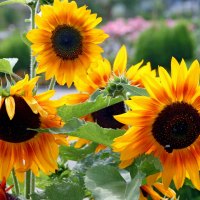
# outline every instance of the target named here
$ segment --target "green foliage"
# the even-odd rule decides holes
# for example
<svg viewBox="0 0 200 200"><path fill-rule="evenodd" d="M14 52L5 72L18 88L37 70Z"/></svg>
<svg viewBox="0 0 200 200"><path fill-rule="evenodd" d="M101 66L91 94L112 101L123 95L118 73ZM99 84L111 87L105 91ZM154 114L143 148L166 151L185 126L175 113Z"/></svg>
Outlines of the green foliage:
<svg viewBox="0 0 200 200"><path fill-rule="evenodd" d="M114 138L118 137L124 134L125 131L120 129L115 129L103 128L98 125L98 124L91 122L84 123L83 121L76 119L74 119L69 122L62 128L40 129L37 130L40 132L49 132L53 134L65 134L82 138L92 141L96 143L101 144L108 146L111 146L112 143Z"/></svg>
<svg viewBox="0 0 200 200"><path fill-rule="evenodd" d="M58 113L62 118L65 121L72 119L74 117L82 117L86 115L101 109L114 104L122 101L123 100L122 97L112 98L103 96L103 94L97 96L97 98L92 101L88 101L80 104L74 105L65 105L60 108L59 107Z"/></svg>
<svg viewBox="0 0 200 200"><path fill-rule="evenodd" d="M16 72L20 70L28 71L30 56L30 51L27 45L23 43L23 42L19 33L17 32L15 32L7 38L0 42L0 58L7 58L14 57L19 59L14 69L15 73Z"/></svg>
<svg viewBox="0 0 200 200"><path fill-rule="evenodd" d="M64 181L61 181L54 183L49 186L46 187L44 192L32 194L32 200L59 200L57 199L64 200L64 199L71 200L82 200L84 196L84 192L81 186L77 184L69 182Z"/></svg>
<svg viewBox="0 0 200 200"><path fill-rule="evenodd" d="M13 72L13 68L17 62L19 60L16 58L6 58L8 59L2 58L4 59L0 59L0 72L4 73L9 74L11 75Z"/></svg>
<svg viewBox="0 0 200 200"><path fill-rule="evenodd" d="M85 183L87 188L91 191L94 196L95 200L110 200L112 197L112 200L120 200L124 199L129 200L136 200L139 198L140 190L139 186L140 187L142 183L143 176L142 174L138 174L129 182L128 182L123 178L118 169L112 166L110 166L98 165L88 170L86 173Z"/></svg>
<svg viewBox="0 0 200 200"><path fill-rule="evenodd" d="M175 57L179 62L183 57L183 59L188 60L193 58L194 54L194 42L192 36L189 31L185 23L178 23L174 28L170 28L165 25L158 25L158 24L147 30L140 36L136 44L135 56L134 61L139 62L142 58L146 62L150 61L153 67L153 68L157 68L158 65L164 66L166 69L170 70L171 57Z"/></svg>

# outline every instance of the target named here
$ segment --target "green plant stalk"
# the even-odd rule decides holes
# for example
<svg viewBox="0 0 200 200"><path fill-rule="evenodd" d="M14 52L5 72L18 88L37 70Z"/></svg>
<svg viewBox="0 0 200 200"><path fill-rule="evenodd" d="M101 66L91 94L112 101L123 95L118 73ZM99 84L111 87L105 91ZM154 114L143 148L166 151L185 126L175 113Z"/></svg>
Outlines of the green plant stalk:
<svg viewBox="0 0 200 200"><path fill-rule="evenodd" d="M35 193L35 176L32 172L31 175L31 194Z"/></svg>
<svg viewBox="0 0 200 200"><path fill-rule="evenodd" d="M55 85L56 82L55 77L53 77L50 82L49 86L49 90L50 90L54 89Z"/></svg>
<svg viewBox="0 0 200 200"><path fill-rule="evenodd" d="M34 56L33 55L32 50L31 52L30 67L30 78L32 78L36 76L35 67L35 65L36 61ZM36 5L35 3L30 6L31 14L31 29L35 29L35 15L36 9Z"/></svg>
<svg viewBox="0 0 200 200"><path fill-rule="evenodd" d="M12 171L12 176L14 184L15 192L16 195L19 196L20 192L18 180L17 180L14 169Z"/></svg>
<svg viewBox="0 0 200 200"><path fill-rule="evenodd" d="M26 172L25 187L25 192L24 190L25 194L26 195L24 195L26 199L30 199L31 185L31 171L30 170Z"/></svg>

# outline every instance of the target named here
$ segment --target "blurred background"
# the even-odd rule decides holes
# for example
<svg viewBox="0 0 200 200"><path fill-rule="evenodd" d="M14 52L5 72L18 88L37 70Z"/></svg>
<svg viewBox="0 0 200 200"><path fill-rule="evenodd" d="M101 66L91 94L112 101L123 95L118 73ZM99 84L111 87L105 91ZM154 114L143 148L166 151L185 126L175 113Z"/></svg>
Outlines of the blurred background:
<svg viewBox="0 0 200 200"><path fill-rule="evenodd" d="M161 65L168 69L169 69L171 57L173 56L180 61L183 57L188 63L195 59L200 59L200 0L114 0L77 0L78 4L82 5L86 4L91 10L103 18L100 28L104 29L110 36L110 38L106 40L102 46L105 49L104 56L112 61L121 45L126 44L128 51L128 60L129 66L143 60L146 62L150 61L153 68L157 68L158 65ZM28 7L18 4L0 7L0 57L17 57L19 60L14 72L23 73L28 70L29 62L29 49L21 39L23 34L29 29L29 22L25 22L29 18L30 12ZM43 3L52 3L52 0L39 0Z"/></svg>

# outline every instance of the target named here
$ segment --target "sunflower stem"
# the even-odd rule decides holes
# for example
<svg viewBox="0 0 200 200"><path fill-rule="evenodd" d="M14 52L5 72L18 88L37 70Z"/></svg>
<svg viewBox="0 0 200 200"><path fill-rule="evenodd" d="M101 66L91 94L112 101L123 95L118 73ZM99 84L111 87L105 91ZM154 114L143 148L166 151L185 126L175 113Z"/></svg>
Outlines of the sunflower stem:
<svg viewBox="0 0 200 200"><path fill-rule="evenodd" d="M12 171L12 176L14 184L15 192L16 196L19 196L20 192L18 180L17 180L14 169Z"/></svg>
<svg viewBox="0 0 200 200"><path fill-rule="evenodd" d="M25 187L25 191L24 189L25 193L25 197L26 199L30 199L31 185L31 171L30 170L26 172Z"/></svg>
<svg viewBox="0 0 200 200"><path fill-rule="evenodd" d="M31 194L35 193L35 176L32 172L31 175Z"/></svg>
<svg viewBox="0 0 200 200"><path fill-rule="evenodd" d="M33 52L31 51L30 66L30 78L32 78L36 76L35 68L36 64L36 61L34 55L33 57ZM34 3L30 5L31 15L31 29L34 29L35 27L35 21L36 7L36 3Z"/></svg>
<svg viewBox="0 0 200 200"><path fill-rule="evenodd" d="M53 77L50 82L49 86L49 90L50 90L54 89L55 85L56 82L55 77Z"/></svg>

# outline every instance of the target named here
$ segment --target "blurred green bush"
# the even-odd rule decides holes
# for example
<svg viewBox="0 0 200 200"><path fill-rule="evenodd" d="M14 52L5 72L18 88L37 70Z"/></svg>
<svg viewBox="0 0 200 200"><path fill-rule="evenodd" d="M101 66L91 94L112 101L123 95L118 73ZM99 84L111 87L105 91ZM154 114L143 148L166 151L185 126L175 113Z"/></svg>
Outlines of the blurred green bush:
<svg viewBox="0 0 200 200"><path fill-rule="evenodd" d="M0 58L17 58L19 59L17 63L14 68L14 72L18 72L24 70L22 71L28 72L29 68L30 58L30 51L27 45L22 41L21 36L19 32L14 32L6 38L1 41L0 42Z"/></svg>
<svg viewBox="0 0 200 200"><path fill-rule="evenodd" d="M146 62L150 61L154 70L159 65L164 67L168 70L170 70L170 65L172 56L176 58L180 62L183 57L186 61L192 59L194 56L194 52L195 48L194 44L194 40L185 23L179 23L173 27L168 27L162 24L159 25L157 24L152 27L141 34L137 41L135 45L135 49L134 62L138 62L142 60L142 59Z"/></svg>

